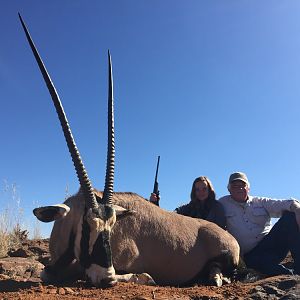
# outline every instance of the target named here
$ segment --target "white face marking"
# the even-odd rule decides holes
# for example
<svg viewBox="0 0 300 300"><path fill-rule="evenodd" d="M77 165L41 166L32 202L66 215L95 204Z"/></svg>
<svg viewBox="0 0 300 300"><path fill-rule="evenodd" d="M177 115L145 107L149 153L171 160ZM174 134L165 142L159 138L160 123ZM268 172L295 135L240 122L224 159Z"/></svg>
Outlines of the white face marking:
<svg viewBox="0 0 300 300"><path fill-rule="evenodd" d="M104 268L98 265L93 264L87 269L86 270L86 274L89 278L94 286L99 286L102 279L111 279L111 283L115 283L116 282L115 273L114 267L112 266L108 268Z"/></svg>

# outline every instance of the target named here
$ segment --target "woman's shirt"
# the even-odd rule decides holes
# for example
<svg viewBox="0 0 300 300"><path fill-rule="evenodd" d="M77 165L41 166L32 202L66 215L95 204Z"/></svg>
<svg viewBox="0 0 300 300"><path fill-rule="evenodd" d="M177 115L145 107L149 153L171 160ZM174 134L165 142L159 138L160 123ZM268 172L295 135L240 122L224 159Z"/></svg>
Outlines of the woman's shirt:
<svg viewBox="0 0 300 300"><path fill-rule="evenodd" d="M175 209L176 213L195 218L199 218L212 222L216 224L225 230L226 230L226 219L224 209L221 203L220 203L216 200L214 200L214 201L209 204L211 204L209 208L199 205L195 205L195 204L191 202L185 205L179 207Z"/></svg>

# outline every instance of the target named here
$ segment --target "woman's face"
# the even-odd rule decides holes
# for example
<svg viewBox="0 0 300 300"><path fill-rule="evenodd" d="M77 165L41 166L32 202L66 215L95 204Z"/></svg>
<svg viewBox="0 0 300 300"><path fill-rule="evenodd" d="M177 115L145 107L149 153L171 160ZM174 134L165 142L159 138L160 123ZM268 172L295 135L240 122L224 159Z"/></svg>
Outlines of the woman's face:
<svg viewBox="0 0 300 300"><path fill-rule="evenodd" d="M202 201L206 200L208 197L209 191L207 183L202 181L199 181L195 183L195 193L197 200Z"/></svg>

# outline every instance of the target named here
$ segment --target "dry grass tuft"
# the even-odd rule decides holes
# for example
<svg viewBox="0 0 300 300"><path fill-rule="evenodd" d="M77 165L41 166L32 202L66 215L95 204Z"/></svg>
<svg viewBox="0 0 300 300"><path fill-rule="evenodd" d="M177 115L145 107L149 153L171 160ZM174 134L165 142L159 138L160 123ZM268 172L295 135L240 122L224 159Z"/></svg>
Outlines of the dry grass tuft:
<svg viewBox="0 0 300 300"><path fill-rule="evenodd" d="M27 230L23 230L21 224L22 219L23 215L23 211L20 205L20 198L16 184L9 185L5 180L1 199L3 197L5 203L8 203L5 208L4 203L0 208L0 257L6 257L9 250L20 246L21 242L27 239L29 234Z"/></svg>
<svg viewBox="0 0 300 300"><path fill-rule="evenodd" d="M6 257L9 251L10 250L17 247L21 245L22 239L23 239L27 238L27 234L25 233L26 229L25 231L21 231L19 226L17 223L11 232L7 227L6 223L4 222L5 218L5 216L0 216L2 219L0 222L0 258L5 257Z"/></svg>

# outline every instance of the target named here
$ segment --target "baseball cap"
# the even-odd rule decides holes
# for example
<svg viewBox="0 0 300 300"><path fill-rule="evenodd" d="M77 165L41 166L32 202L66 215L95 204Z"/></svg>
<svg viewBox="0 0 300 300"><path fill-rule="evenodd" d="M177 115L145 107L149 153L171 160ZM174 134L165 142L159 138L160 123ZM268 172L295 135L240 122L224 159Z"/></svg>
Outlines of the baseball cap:
<svg viewBox="0 0 300 300"><path fill-rule="evenodd" d="M247 177L245 173L241 172L235 172L230 175L228 184L230 185L233 181L240 180L244 182L249 186L250 186L250 184Z"/></svg>

